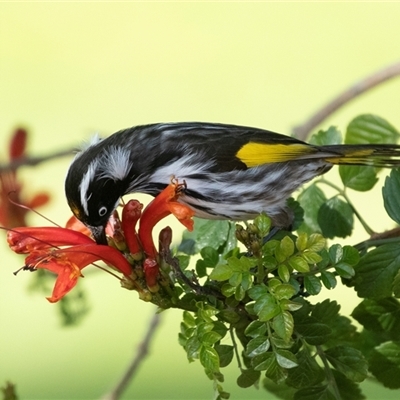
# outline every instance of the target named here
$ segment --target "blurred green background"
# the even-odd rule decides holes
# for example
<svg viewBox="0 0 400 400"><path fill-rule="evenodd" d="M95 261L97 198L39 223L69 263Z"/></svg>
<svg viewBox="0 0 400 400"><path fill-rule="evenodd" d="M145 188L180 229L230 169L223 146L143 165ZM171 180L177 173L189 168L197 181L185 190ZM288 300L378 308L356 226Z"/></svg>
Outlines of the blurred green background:
<svg viewBox="0 0 400 400"><path fill-rule="evenodd" d="M13 129L21 125L29 129L31 154L40 155L81 143L95 132L105 135L129 126L154 122L197 120L249 125L287 133L341 90L366 75L400 58L400 3L187 3L127 2L97 3L15 3L0 3L0 154L5 161L6 143ZM141 340L154 309L151 305L139 301L135 293L120 289L117 281L104 274L89 275L82 283L89 294L92 311L79 327L63 329L55 310L42 296L26 292L31 276L26 272L15 277L11 274L24 260L8 251L4 238L0 244L1 259L0 272L0 386L8 379L17 384L17 391L22 399L92 399L101 397L121 375ZM149 355L125 396L130 399L212 399L212 384L205 376L199 363L188 364L184 351L178 346L177 339L181 312L170 310L165 313ZM337 125L342 130L355 115L367 112L379 114L400 129L400 78L369 92L330 117L322 126ZM35 168L22 170L27 194L44 188L52 193L52 203L42 211L54 221L63 224L70 214L64 198L63 182L70 159L61 159ZM225 390L231 392L233 400L271 398L264 390L236 388L237 367L233 365L226 372ZM378 211L383 208L378 189L375 200L360 198L368 220L376 230L390 228L393 224ZM398 399L398 392L384 391L367 383L364 387L368 399ZM349 312L357 301L347 289L331 295L345 303L344 312ZM30 218L30 224L41 225L48 223L37 216ZM174 238L179 238L181 229L177 227ZM320 298L331 296L326 289Z"/></svg>

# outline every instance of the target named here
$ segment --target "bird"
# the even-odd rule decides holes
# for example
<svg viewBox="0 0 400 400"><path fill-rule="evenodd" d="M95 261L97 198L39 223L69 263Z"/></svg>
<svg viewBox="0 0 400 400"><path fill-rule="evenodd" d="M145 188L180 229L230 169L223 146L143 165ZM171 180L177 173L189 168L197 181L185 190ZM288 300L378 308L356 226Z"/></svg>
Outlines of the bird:
<svg viewBox="0 0 400 400"><path fill-rule="evenodd" d="M67 172L65 183L66 199L74 215L89 228L97 244L107 244L105 226L124 195L132 193L143 193L156 196L174 179L186 183L178 201L194 209L196 217L210 219L251 220L264 211L271 219L272 225L278 229L289 227L293 219L293 213L287 205L287 199L300 187L314 178L327 172L335 165L360 165L392 168L400 165L400 146L395 144L347 144L316 146L289 136L263 129L220 123L190 122L176 122L141 125L121 130L103 139L96 136L76 154Z"/></svg>

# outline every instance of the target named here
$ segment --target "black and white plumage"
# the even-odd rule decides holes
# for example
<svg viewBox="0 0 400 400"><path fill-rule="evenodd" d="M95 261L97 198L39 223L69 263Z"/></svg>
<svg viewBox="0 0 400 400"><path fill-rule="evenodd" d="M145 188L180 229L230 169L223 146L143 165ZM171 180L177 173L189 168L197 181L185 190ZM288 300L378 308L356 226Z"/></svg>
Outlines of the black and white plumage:
<svg viewBox="0 0 400 400"><path fill-rule="evenodd" d="M180 182L186 181L187 188L179 200L195 210L197 216L205 218L243 220L251 219L263 211L271 217L274 224L279 227L289 226L292 217L286 206L286 199L302 184L327 171L335 164L369 165L391 167L400 165L400 147L396 145L348 145L314 146L284 135L260 129L232 125L191 122L187 123L170 123L139 126L120 131L103 140L95 138L86 148L76 155L67 173L65 188L67 200L75 216L90 228L97 242L105 243L104 227L123 195L136 192L157 196L175 177Z"/></svg>

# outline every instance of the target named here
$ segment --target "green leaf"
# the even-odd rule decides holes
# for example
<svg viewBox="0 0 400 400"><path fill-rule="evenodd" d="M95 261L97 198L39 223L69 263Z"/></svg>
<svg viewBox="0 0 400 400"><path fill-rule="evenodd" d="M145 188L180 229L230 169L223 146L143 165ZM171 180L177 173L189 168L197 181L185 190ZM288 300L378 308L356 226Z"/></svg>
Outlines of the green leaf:
<svg viewBox="0 0 400 400"><path fill-rule="evenodd" d="M256 370L259 371L266 370L275 359L275 355L273 352L269 351L256 356L252 358L251 363L252 367Z"/></svg>
<svg viewBox="0 0 400 400"><path fill-rule="evenodd" d="M371 166L345 165L339 165L339 173L342 181L345 186L354 190L359 191L368 191L374 187L378 180L375 168Z"/></svg>
<svg viewBox="0 0 400 400"><path fill-rule="evenodd" d="M282 311L277 315L273 318L272 325L273 328L276 334L285 341L288 342L291 337L293 333L294 325L294 323L292 315L289 311Z"/></svg>
<svg viewBox="0 0 400 400"><path fill-rule="evenodd" d="M326 240L321 234L317 233L313 233L308 237L307 244L307 250L311 252L319 252L325 249L326 244Z"/></svg>
<svg viewBox="0 0 400 400"><path fill-rule="evenodd" d="M353 119L348 125L345 137L345 144L364 144L371 143L380 144L384 143L391 144L396 142L399 136L399 133L392 125L382 118L371 114L363 114Z"/></svg>
<svg viewBox="0 0 400 400"><path fill-rule="evenodd" d="M249 341L246 347L245 352L246 356L251 358L264 353L268 350L270 346L270 342L267 336L259 336Z"/></svg>
<svg viewBox="0 0 400 400"><path fill-rule="evenodd" d="M318 211L322 204L326 202L326 197L322 190L315 184L311 184L311 185L302 191L298 197L299 202L304 211L304 221L299 230L305 232L310 233L321 232L320 227L318 221Z"/></svg>
<svg viewBox="0 0 400 400"><path fill-rule="evenodd" d="M213 268L218 264L219 260L219 256L218 252L214 248L210 246L205 246L207 247L202 248L200 252L200 254L202 257L208 269L209 268Z"/></svg>
<svg viewBox="0 0 400 400"><path fill-rule="evenodd" d="M382 191L385 209L389 216L398 224L400 224L400 169L393 169L390 174L390 175L386 177L384 187L383 185Z"/></svg>
<svg viewBox="0 0 400 400"><path fill-rule="evenodd" d="M232 360L234 355L233 346L229 345L219 344L221 345L215 345L214 348L218 354L219 358L220 368L226 367L230 364Z"/></svg>
<svg viewBox="0 0 400 400"><path fill-rule="evenodd" d="M296 290L292 285L288 284L278 284L274 289L274 297L279 300L292 298L296 292Z"/></svg>
<svg viewBox="0 0 400 400"><path fill-rule="evenodd" d="M294 245L293 241L289 236L285 236L280 242L278 247L275 250L275 255L276 259L279 263L284 261L291 256L294 252Z"/></svg>
<svg viewBox="0 0 400 400"><path fill-rule="evenodd" d="M231 266L227 264L218 264L213 270L210 275L210 279L218 281L224 281L230 279L234 272Z"/></svg>
<svg viewBox="0 0 400 400"><path fill-rule="evenodd" d="M227 246L227 242L228 240L232 241L231 222L223 220L210 220L194 218L195 223L193 232L184 231L182 238L182 243L178 246L178 251L190 255L199 253L204 247L209 246L216 250ZM228 247L232 248L233 243ZM235 242L233 248L236 245Z"/></svg>
<svg viewBox="0 0 400 400"><path fill-rule="evenodd" d="M251 299L256 300L265 295L269 294L268 288L264 285L256 285L258 286L253 286L250 290L249 288L248 294Z"/></svg>
<svg viewBox="0 0 400 400"><path fill-rule="evenodd" d="M313 309L311 315L319 321L328 324L335 323L335 318L339 315L340 305L336 301L332 301L328 299L323 301L316 304Z"/></svg>
<svg viewBox="0 0 400 400"><path fill-rule="evenodd" d="M355 285L355 289L360 297L375 298L379 298L390 297L392 294L392 283L400 268L400 246L397 244L385 244L371 251L361 258L356 270Z"/></svg>
<svg viewBox="0 0 400 400"><path fill-rule="evenodd" d="M350 266L354 266L358 264L360 259L359 251L353 247L348 245L347 245L342 248L342 257L340 261L344 262L350 265Z"/></svg>
<svg viewBox="0 0 400 400"><path fill-rule="evenodd" d="M283 381L287 378L288 374L288 369L284 368L277 362L277 358L274 353L273 357L269 358L267 362L265 374L266 377L269 378L276 383L283 383ZM281 357L281 362L284 359L290 362L286 357Z"/></svg>
<svg viewBox="0 0 400 400"><path fill-rule="evenodd" d="M297 333L301 335L308 344L313 345L320 345L326 343L329 339L332 333L332 329L326 324L319 322L313 317L307 317L299 323L296 322L295 328Z"/></svg>
<svg viewBox="0 0 400 400"><path fill-rule="evenodd" d="M335 380L342 400L362 400L366 398L362 393L360 388L358 384L350 380L344 375L336 370L332 370L333 375Z"/></svg>
<svg viewBox="0 0 400 400"><path fill-rule="evenodd" d="M187 326L191 327L195 327L195 319L192 313L191 313L187 311L183 311L183 321Z"/></svg>
<svg viewBox="0 0 400 400"><path fill-rule="evenodd" d="M328 252L329 254L329 258L332 264L334 265L341 261L343 257L343 249L341 245L339 244L335 244L330 247Z"/></svg>
<svg viewBox="0 0 400 400"><path fill-rule="evenodd" d="M342 142L342 136L341 132L336 128L338 127L331 126L326 130L320 130L317 134L313 134L310 139L310 143L319 146L331 145L336 144L341 144Z"/></svg>
<svg viewBox="0 0 400 400"><path fill-rule="evenodd" d="M351 279L355 274L355 272L353 268L349 265L343 262L340 262L334 266L335 269L338 274L343 278L347 279Z"/></svg>
<svg viewBox="0 0 400 400"><path fill-rule="evenodd" d="M328 200L324 203L321 206L318 213L318 222L325 238L329 238L340 237L345 238L351 234L353 227L353 211L349 204L336 197L335 197Z"/></svg>
<svg viewBox="0 0 400 400"><path fill-rule="evenodd" d="M373 299L364 299L352 312L351 316L367 329L373 332L380 333L389 333L393 339L398 339L400 330L400 304L398 300L391 297L389 298L381 299L377 300Z"/></svg>
<svg viewBox="0 0 400 400"><path fill-rule="evenodd" d="M219 370L219 357L217 352L214 348L207 346L202 345L200 348L199 357L200 361L204 368L208 371L214 372L218 372Z"/></svg>
<svg viewBox="0 0 400 400"><path fill-rule="evenodd" d="M248 370L242 370L241 374L237 379L237 383L239 387L243 388L247 388L253 386L259 379L261 374L260 371L256 371L251 369L246 369Z"/></svg>
<svg viewBox="0 0 400 400"><path fill-rule="evenodd" d="M329 389L327 385L323 385L321 386L314 386L307 388L302 389L298 391L294 394L293 400L337 400L337 399Z"/></svg>
<svg viewBox="0 0 400 400"><path fill-rule="evenodd" d="M290 279L290 272L288 268L285 264L281 264L278 268L278 275L281 279L284 282L288 282Z"/></svg>
<svg viewBox="0 0 400 400"><path fill-rule="evenodd" d="M360 351L354 348L346 346L336 346L325 351L325 355L332 366L337 370L345 375L349 380L356 382L361 382L367 378L368 372L368 364L366 360Z"/></svg>
<svg viewBox="0 0 400 400"><path fill-rule="evenodd" d="M301 255L302 256L300 257L304 259L306 263L311 264L315 264L319 263L322 259L322 257L318 254L315 252L308 251L304 251Z"/></svg>
<svg viewBox="0 0 400 400"><path fill-rule="evenodd" d="M271 227L271 220L265 213L261 213L260 215L255 218L253 222L257 229L258 229L258 233L260 238L264 238L269 232Z"/></svg>
<svg viewBox="0 0 400 400"><path fill-rule="evenodd" d="M393 281L393 293L395 297L400 298L400 271L398 271Z"/></svg>
<svg viewBox="0 0 400 400"><path fill-rule="evenodd" d="M262 296L257 299L254 305L254 310L258 316L260 321L267 321L271 319L277 315L281 312L280 308L275 299L271 294L267 294Z"/></svg>
<svg viewBox="0 0 400 400"><path fill-rule="evenodd" d="M290 258L289 258L288 262L290 266L291 267L297 271L302 273L309 272L310 268L307 262L305 261L303 257L299 256L294 256Z"/></svg>
<svg viewBox="0 0 400 400"><path fill-rule="evenodd" d="M400 374L400 342L385 342L375 348L370 358L370 370L380 382L381 382L387 387L393 389L400 389L400 382L399 378Z"/></svg>
<svg viewBox="0 0 400 400"><path fill-rule="evenodd" d="M226 283L222 286L221 290L222 294L226 297L229 297L234 295L236 291L236 287L232 286L228 283Z"/></svg>
<svg viewBox="0 0 400 400"><path fill-rule="evenodd" d="M321 290L322 286L319 278L314 275L306 275L304 278L304 286L307 292L311 295L317 295Z"/></svg>
<svg viewBox="0 0 400 400"><path fill-rule="evenodd" d="M334 274L328 271L322 271L321 273L321 277L320 277L323 284L327 289L331 289L335 288L337 283L336 278Z"/></svg>
<svg viewBox="0 0 400 400"><path fill-rule="evenodd" d="M221 340L222 336L218 333L214 331L211 331L204 333L200 338L201 343L205 346L209 346L210 347L220 340Z"/></svg>
<svg viewBox="0 0 400 400"><path fill-rule="evenodd" d="M315 360L315 358L310 355L308 350L301 350L296 354L297 358L298 366L289 370L288 373L288 377L286 381L288 385L299 389L308 387L316 384L321 382L325 377L324 371L322 369Z"/></svg>
<svg viewBox="0 0 400 400"><path fill-rule="evenodd" d="M267 330L267 327L265 322L257 321L252 321L246 328L244 333L247 336L255 338L259 336L261 336L265 334Z"/></svg>
<svg viewBox="0 0 400 400"><path fill-rule="evenodd" d="M283 368L288 369L294 368L298 366L298 362L296 357L293 353L288 350L281 349L277 349L275 352L276 360L279 365Z"/></svg>

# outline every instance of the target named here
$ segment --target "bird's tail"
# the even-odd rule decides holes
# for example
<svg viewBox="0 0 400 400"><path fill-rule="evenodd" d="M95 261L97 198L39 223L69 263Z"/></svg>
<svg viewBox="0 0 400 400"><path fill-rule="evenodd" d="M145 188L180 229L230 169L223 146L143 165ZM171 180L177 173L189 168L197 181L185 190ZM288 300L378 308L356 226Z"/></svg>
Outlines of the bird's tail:
<svg viewBox="0 0 400 400"><path fill-rule="evenodd" d="M400 145L388 144L367 144L363 145L334 145L322 146L321 150L336 154L333 156L329 155L324 159L328 162L338 165L355 165L379 167L389 168L400 167Z"/></svg>

